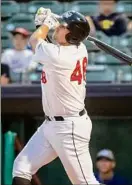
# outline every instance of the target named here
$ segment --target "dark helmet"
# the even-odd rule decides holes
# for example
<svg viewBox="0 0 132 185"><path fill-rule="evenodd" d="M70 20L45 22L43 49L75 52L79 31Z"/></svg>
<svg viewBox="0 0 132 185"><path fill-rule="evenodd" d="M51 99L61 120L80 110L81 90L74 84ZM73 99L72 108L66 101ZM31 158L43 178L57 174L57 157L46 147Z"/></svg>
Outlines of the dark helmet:
<svg viewBox="0 0 132 185"><path fill-rule="evenodd" d="M84 16L78 12L74 11L68 11L61 15L63 16L61 17L63 21L67 24L67 28L69 29L70 33L67 34L66 37L67 42L71 44L79 45L81 41L82 41L86 38L88 37L90 31L90 27L88 22L86 18L84 17L86 16Z"/></svg>

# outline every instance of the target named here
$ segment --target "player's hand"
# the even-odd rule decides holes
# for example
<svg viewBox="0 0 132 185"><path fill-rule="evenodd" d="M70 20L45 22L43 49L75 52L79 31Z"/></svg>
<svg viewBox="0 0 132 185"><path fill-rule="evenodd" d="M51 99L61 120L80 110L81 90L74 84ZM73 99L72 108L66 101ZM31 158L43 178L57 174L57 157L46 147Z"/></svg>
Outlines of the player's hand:
<svg viewBox="0 0 132 185"><path fill-rule="evenodd" d="M46 17L51 14L51 10L50 9L46 9L42 7L40 7L37 11L37 12L35 16L35 23L36 27L42 25Z"/></svg>
<svg viewBox="0 0 132 185"><path fill-rule="evenodd" d="M45 19L43 24L47 26L48 26L49 29L54 29L59 26L59 22L58 21L55 17L55 16L51 14L52 15L47 16L46 19Z"/></svg>

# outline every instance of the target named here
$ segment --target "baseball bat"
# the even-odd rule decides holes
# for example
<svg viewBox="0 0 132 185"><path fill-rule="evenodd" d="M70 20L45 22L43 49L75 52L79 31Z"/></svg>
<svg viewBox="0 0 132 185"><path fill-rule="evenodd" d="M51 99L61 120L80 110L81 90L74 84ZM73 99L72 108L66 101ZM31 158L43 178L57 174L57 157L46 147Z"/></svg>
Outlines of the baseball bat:
<svg viewBox="0 0 132 185"><path fill-rule="evenodd" d="M122 52L114 47L113 47L108 44L107 44L100 40L94 37L88 36L87 40L88 40L93 44L95 45L102 50L116 58L121 61L126 63L131 66L132 66L132 57Z"/></svg>

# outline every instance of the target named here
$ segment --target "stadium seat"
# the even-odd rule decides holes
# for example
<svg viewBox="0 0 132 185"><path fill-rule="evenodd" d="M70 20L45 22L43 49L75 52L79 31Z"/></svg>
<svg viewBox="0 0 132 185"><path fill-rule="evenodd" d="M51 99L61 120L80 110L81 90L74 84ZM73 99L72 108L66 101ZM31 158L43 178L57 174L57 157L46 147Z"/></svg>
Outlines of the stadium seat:
<svg viewBox="0 0 132 185"><path fill-rule="evenodd" d="M28 13L28 8L27 3L20 3L20 13Z"/></svg>
<svg viewBox="0 0 132 185"><path fill-rule="evenodd" d="M120 82L132 82L132 67L127 65L116 65L112 66L109 66L109 68L115 72L116 77L116 81L118 82L122 81Z"/></svg>
<svg viewBox="0 0 132 185"><path fill-rule="evenodd" d="M13 30L15 27L22 27L28 29L30 31L34 31L35 29L34 20L32 15L28 15L27 17L27 14L21 13L22 14L18 14L14 16L10 19L8 21L6 25L6 29L9 31Z"/></svg>
<svg viewBox="0 0 132 185"><path fill-rule="evenodd" d="M14 1L10 1L12 0L8 1L2 1L1 4L1 16L2 18L7 17L11 17L11 16L20 12L20 8L19 4Z"/></svg>
<svg viewBox="0 0 132 185"><path fill-rule="evenodd" d="M81 1L76 1L75 3L71 4L71 7L69 3L69 8L73 10L78 11L85 15L93 15L94 13L94 16L97 12L97 8L98 2L96 1L83 1L79 0Z"/></svg>
<svg viewBox="0 0 132 185"><path fill-rule="evenodd" d="M105 65L99 65L91 64L86 66L88 67L86 68L87 72L92 72L103 71L107 68L106 67Z"/></svg>
<svg viewBox="0 0 132 185"><path fill-rule="evenodd" d="M94 60L96 53L94 52L88 52L88 64L94 64Z"/></svg>
<svg viewBox="0 0 132 185"><path fill-rule="evenodd" d="M85 46L86 44L87 50L91 51L96 50L100 50L98 48L89 41L87 40L84 41Z"/></svg>
<svg viewBox="0 0 132 185"><path fill-rule="evenodd" d="M2 50L4 50L8 48L10 48L10 40L8 38L4 37L3 39L3 37L1 38L2 44Z"/></svg>
<svg viewBox="0 0 132 185"><path fill-rule="evenodd" d="M107 67L102 65L103 66L95 66L95 65L90 67L90 65L89 65L87 70L86 77L88 83L111 83L115 81L115 74L112 70ZM90 70L88 69L92 67L94 69L90 69Z"/></svg>
<svg viewBox="0 0 132 185"><path fill-rule="evenodd" d="M123 80L121 82L127 83L131 83L132 85L132 73L127 73L123 75Z"/></svg>
<svg viewBox="0 0 132 185"><path fill-rule="evenodd" d="M31 1L33 2L29 2L28 5L28 12L32 14L35 14L38 8L42 7L46 8L50 8L52 12L53 11L55 13L61 14L63 11L63 5L62 4L55 1Z"/></svg>
<svg viewBox="0 0 132 185"><path fill-rule="evenodd" d="M73 5L74 7L74 2L63 2L63 12L65 12L71 10L72 10Z"/></svg>
<svg viewBox="0 0 132 185"><path fill-rule="evenodd" d="M111 44L112 46L122 50L125 50L127 48L131 48L132 46L132 35L128 36L126 35L125 37L125 35L121 37L117 37L115 36L111 38Z"/></svg>
<svg viewBox="0 0 132 185"><path fill-rule="evenodd" d="M132 2L129 0L125 0L123 1L119 1L119 3L117 5L116 11L118 12L128 14L126 15L131 16L132 14Z"/></svg>
<svg viewBox="0 0 132 185"><path fill-rule="evenodd" d="M33 72L29 74L29 79L31 83L40 84L41 80L41 71L35 71L37 72Z"/></svg>
<svg viewBox="0 0 132 185"><path fill-rule="evenodd" d="M2 50L7 49L5 48L10 48L11 46L11 42L9 36L9 34L5 28L4 26L1 30L1 36L2 46Z"/></svg>
<svg viewBox="0 0 132 185"><path fill-rule="evenodd" d="M94 63L97 64L102 64L113 65L117 65L121 63L123 63L119 61L119 60L112 56L103 52L98 52L100 53L96 54L96 56L94 60Z"/></svg>
<svg viewBox="0 0 132 185"><path fill-rule="evenodd" d="M111 45L111 37L109 37L102 32L98 31L96 33L96 38L106 43Z"/></svg>

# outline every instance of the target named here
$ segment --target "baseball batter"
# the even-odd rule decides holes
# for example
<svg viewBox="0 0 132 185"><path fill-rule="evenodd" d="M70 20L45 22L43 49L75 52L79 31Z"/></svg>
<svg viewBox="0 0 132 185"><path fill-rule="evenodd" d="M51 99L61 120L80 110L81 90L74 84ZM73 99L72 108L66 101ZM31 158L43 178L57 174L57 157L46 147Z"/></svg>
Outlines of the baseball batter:
<svg viewBox="0 0 132 185"><path fill-rule="evenodd" d="M46 119L29 141L22 151L15 160L13 170L13 185L31 185L32 175L36 173L38 169L54 160L57 157L59 157L72 184L77 185L99 184L96 180L93 173L93 167L91 157L89 151L89 144L92 126L91 120L87 114L84 103L86 88L85 90L86 80L86 68L88 61L88 56L86 48L82 41L89 35L90 29L89 25L85 17L78 12L70 11L63 14L61 19L61 23L55 18L49 9L39 9L35 17L35 22L36 26L41 25L33 34L30 39L30 43L35 53L35 61L39 61L43 65L43 69L41 78L42 96L43 109L46 116ZM55 29L53 37L57 44L47 43L45 40L50 29Z"/></svg>

